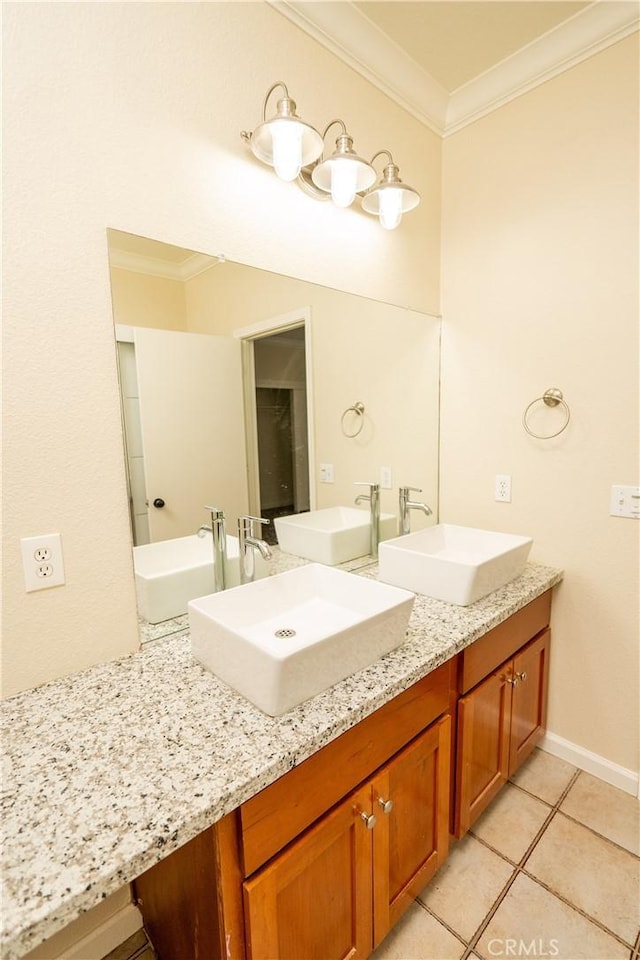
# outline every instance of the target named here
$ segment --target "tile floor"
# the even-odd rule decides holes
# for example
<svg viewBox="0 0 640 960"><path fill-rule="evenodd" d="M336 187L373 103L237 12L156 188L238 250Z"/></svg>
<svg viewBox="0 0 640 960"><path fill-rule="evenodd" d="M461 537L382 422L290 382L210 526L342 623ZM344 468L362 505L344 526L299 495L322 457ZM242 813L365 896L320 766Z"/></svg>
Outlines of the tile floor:
<svg viewBox="0 0 640 960"><path fill-rule="evenodd" d="M538 958L561 960L640 960L640 807L637 799L542 751L536 751L473 827L469 834L451 848L449 859L373 955L371 960L491 960L495 958ZM104 960L154 960L155 956L141 931Z"/></svg>
<svg viewBox="0 0 640 960"><path fill-rule="evenodd" d="M542 751L536 751L464 838L451 848L449 859L373 955L372 960L490 960L494 958L555 958L559 960L640 960L640 807L637 799Z"/></svg>

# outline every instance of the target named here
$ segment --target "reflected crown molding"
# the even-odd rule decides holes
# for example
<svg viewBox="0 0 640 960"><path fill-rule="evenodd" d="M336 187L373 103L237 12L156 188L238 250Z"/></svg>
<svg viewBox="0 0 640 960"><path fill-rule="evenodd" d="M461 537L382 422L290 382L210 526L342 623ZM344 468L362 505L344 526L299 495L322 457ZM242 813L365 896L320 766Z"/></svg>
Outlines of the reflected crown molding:
<svg viewBox="0 0 640 960"><path fill-rule="evenodd" d="M209 256L197 253L188 257L180 263L172 262L158 258L121 250L111 246L109 252L110 266L152 276L185 282L222 262L224 258Z"/></svg>
<svg viewBox="0 0 640 960"><path fill-rule="evenodd" d="M293 0L267 0L270 5L358 72L418 120L439 135L446 137L638 30L640 21L638 2L595 2L450 94L375 25L351 2L306 3Z"/></svg>

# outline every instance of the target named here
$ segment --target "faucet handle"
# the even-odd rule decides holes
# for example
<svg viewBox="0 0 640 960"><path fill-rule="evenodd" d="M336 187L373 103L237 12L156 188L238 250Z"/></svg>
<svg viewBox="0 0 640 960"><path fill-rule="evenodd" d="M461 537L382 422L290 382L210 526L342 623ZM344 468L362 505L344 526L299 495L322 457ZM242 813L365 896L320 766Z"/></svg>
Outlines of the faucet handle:
<svg viewBox="0 0 640 960"><path fill-rule="evenodd" d="M210 512L213 519L224 519L224 514L223 510L217 507L206 505L204 509Z"/></svg>
<svg viewBox="0 0 640 960"><path fill-rule="evenodd" d="M268 525L272 522L268 519L247 515L243 515L238 518L238 527L245 530L246 533L251 536L253 535L253 523L258 523L264 525Z"/></svg>
<svg viewBox="0 0 640 960"><path fill-rule="evenodd" d="M403 492L407 494L411 492L422 492L422 488L418 488L409 486L402 486L399 488L400 492Z"/></svg>
<svg viewBox="0 0 640 960"><path fill-rule="evenodd" d="M379 490L379 483L375 482L361 481L355 481L353 485L359 485L368 486L372 490Z"/></svg>

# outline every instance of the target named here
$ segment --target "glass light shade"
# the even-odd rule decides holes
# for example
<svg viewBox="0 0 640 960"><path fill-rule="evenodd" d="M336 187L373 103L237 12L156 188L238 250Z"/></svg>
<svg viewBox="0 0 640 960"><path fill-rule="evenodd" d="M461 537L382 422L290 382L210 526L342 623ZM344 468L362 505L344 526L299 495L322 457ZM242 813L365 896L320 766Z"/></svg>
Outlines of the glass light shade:
<svg viewBox="0 0 640 960"><path fill-rule="evenodd" d="M337 206L344 207L349 207L355 198L356 193L367 189L375 182L376 176L374 168L355 154L344 153L335 155L320 163L312 170L312 182L320 189L331 193L332 199Z"/></svg>
<svg viewBox="0 0 640 960"><path fill-rule="evenodd" d="M298 175L302 165L302 142L303 130L300 124L283 120L271 122L273 158L273 164L275 172L279 178L285 181L293 181Z"/></svg>
<svg viewBox="0 0 640 960"><path fill-rule="evenodd" d="M379 220L382 227L389 230L395 229L401 222L403 210L402 207L402 190L397 188L390 188L380 192L379 205Z"/></svg>
<svg viewBox="0 0 640 960"><path fill-rule="evenodd" d="M251 150L258 159L274 167L276 173L282 180L293 181L299 174L301 167L315 162L322 153L323 143L321 136L314 128L297 118L291 117L276 117L261 124L252 132L250 143Z"/></svg>
<svg viewBox="0 0 640 960"><path fill-rule="evenodd" d="M367 212L379 216L381 226L386 229L395 229L401 221L402 214L415 208L420 203L420 196L416 191L402 183L399 179L394 182L382 182L366 194L362 201L362 207Z"/></svg>

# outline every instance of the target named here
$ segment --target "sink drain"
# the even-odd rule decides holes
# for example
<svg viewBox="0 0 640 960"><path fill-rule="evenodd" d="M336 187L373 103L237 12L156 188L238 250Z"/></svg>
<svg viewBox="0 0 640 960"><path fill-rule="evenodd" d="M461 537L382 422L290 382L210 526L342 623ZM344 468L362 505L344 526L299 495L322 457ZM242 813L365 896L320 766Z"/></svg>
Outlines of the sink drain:
<svg viewBox="0 0 640 960"><path fill-rule="evenodd" d="M277 638L290 638L296 636L296 631L290 628L282 628L275 631L274 636Z"/></svg>

